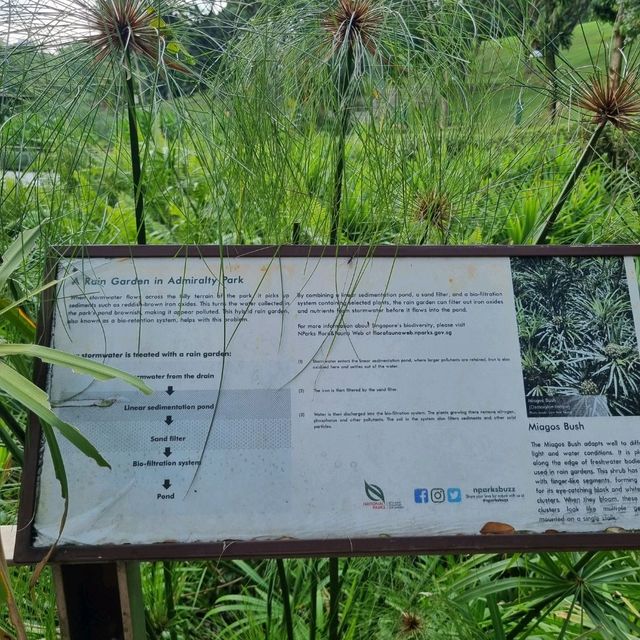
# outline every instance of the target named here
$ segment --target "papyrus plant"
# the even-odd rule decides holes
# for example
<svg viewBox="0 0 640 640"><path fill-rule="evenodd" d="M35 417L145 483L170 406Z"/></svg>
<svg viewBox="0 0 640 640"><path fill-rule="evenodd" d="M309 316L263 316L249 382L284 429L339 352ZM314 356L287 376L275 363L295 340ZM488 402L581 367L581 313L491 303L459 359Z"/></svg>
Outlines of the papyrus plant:
<svg viewBox="0 0 640 640"><path fill-rule="evenodd" d="M623 132L637 131L639 127L640 107L640 96L638 92L636 73L630 73L622 79L617 78L614 80L604 72L600 72L587 79L579 78L575 87L576 105L589 120L592 128L588 139L580 155L550 211L541 232L536 240L536 244L545 244L566 202L570 196L581 174L595 156L597 142L608 125Z"/></svg>
<svg viewBox="0 0 640 640"><path fill-rule="evenodd" d="M107 139L101 141L105 148L104 158L92 159L107 166L111 162L107 157L122 134L118 118L125 113L131 164L130 173L135 214L136 242L145 245L147 237L144 204L144 161L148 151L153 119L157 113L157 100L160 94L171 95L180 89L180 83L189 74L193 60L182 41L186 38L183 21L176 17L176 8L163 1L139 0L0 0L0 34L7 42L3 59L3 83L10 92L26 97L22 116L29 121L38 119L44 122L38 136L47 156L58 155L68 137L76 142L72 165L76 164L97 122L106 120L101 112L110 106L114 108L115 124Z"/></svg>
<svg viewBox="0 0 640 640"><path fill-rule="evenodd" d="M412 34L405 16L414 10L405 3L394 0L296 0L286 3L265 2L261 11L252 22L247 35L239 40L228 63L241 84L236 92L250 97L260 93L262 121L251 126L253 145L263 164L257 167L250 158L250 166L256 170L255 183L278 183L279 191L269 200L276 203L283 192L289 200L279 199L283 206L296 211L291 217L302 223L304 240L338 243L345 227L346 211L353 208L357 196L355 186L369 171L378 173L377 180L370 184L377 198L392 197L393 188L384 181L395 179L395 163L383 167L392 151L385 148L395 112L400 112L404 94L401 85L409 81L409 69L423 42L417 34ZM367 156L364 164L357 159L360 154ZM290 228L285 234L286 242L292 237ZM239 123L231 122L234 131Z"/></svg>
<svg viewBox="0 0 640 640"><path fill-rule="evenodd" d="M385 18L382 5L374 0L339 0L327 12L322 21L322 25L330 39L328 61L330 66L334 89L333 101L336 118L336 135L330 223L330 244L337 244L339 234L345 164L345 151L346 139L349 132L351 115L358 92L358 83L376 57L384 55L380 50L380 37Z"/></svg>

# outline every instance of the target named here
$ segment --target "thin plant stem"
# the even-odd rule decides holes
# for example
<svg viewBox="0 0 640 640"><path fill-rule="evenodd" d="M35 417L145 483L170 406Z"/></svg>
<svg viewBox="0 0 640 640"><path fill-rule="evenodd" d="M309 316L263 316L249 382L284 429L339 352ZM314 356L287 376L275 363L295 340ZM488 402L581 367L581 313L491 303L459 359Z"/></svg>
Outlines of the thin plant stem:
<svg viewBox="0 0 640 640"><path fill-rule="evenodd" d="M534 244L547 244L548 237L564 205L571 194L576 182L584 169L590 162L595 152L595 145L600 137L606 125L606 120L599 123L597 127L593 132L583 152L566 182L547 220L543 229Z"/></svg>
<svg viewBox="0 0 640 640"><path fill-rule="evenodd" d="M290 601L290 593L284 562L282 559L276 559L277 570L281 588L283 605L283 615L287 636L287 640L294 640L293 622Z"/></svg>
<svg viewBox="0 0 640 640"><path fill-rule="evenodd" d="M338 134L333 184L333 194L331 216L330 245L337 245L340 227L340 214L342 206L345 156L346 132L349 116L345 109L341 116L341 125Z"/></svg>
<svg viewBox="0 0 640 640"><path fill-rule="evenodd" d="M338 117L338 125L333 183L333 194L331 212L330 245L336 245L338 241L340 228L340 215L342 207L345 166L345 160L346 140L348 135L350 122L350 106L348 98L354 67L354 56L353 47L349 43L345 54L345 58L338 71L336 98Z"/></svg>
<svg viewBox="0 0 640 640"><path fill-rule="evenodd" d="M11 584L6 556L0 538L0 587L7 605L9 617L16 633L16 640L27 640L27 635L25 625L19 611L18 606Z"/></svg>
<svg viewBox="0 0 640 640"><path fill-rule="evenodd" d="M25 431L16 418L12 414L10 410L1 403L0 404L0 418L6 425L13 435L24 448L25 442Z"/></svg>
<svg viewBox="0 0 640 640"><path fill-rule="evenodd" d="M316 640L317 630L317 608L318 572L318 560L314 558L311 562L311 572L309 585L310 605L309 639L310 640Z"/></svg>
<svg viewBox="0 0 640 640"><path fill-rule="evenodd" d="M135 100L135 90L129 55L127 55L126 85L127 107L131 157L134 200L135 205L136 235L137 244L142 245L146 245L146 232L144 216L144 197L141 179L141 172L140 151L137 124L137 118Z"/></svg>
<svg viewBox="0 0 640 640"><path fill-rule="evenodd" d="M268 583L267 598L267 616L265 634L265 640L270 640L271 636L271 628L273 605L273 599L276 576L272 573Z"/></svg>
<svg viewBox="0 0 640 640"><path fill-rule="evenodd" d="M173 591L172 568L171 563L167 561L163 561L162 565L164 582L165 601L167 613L167 619L170 627L169 630L169 634L170 640L177 640L177 634L175 629L171 625L171 624L175 618L175 605Z"/></svg>
<svg viewBox="0 0 640 640"><path fill-rule="evenodd" d="M8 451L13 459L22 467L24 462L23 457L22 449L16 445L10 435L0 428L0 445L4 446Z"/></svg>
<svg viewBox="0 0 640 640"><path fill-rule="evenodd" d="M550 101L549 106L551 121L555 123L558 107L558 84L557 75L556 46L554 42L548 41L545 45L544 58L545 64L549 78Z"/></svg>
<svg viewBox="0 0 640 640"><path fill-rule="evenodd" d="M296 245L300 244L301 236L301 223L299 222L295 222L293 223L292 232L292 245Z"/></svg>
<svg viewBox="0 0 640 640"><path fill-rule="evenodd" d="M329 559L329 605L328 636L329 640L338 640L339 618L339 602L340 590L339 567L339 559L334 557Z"/></svg>

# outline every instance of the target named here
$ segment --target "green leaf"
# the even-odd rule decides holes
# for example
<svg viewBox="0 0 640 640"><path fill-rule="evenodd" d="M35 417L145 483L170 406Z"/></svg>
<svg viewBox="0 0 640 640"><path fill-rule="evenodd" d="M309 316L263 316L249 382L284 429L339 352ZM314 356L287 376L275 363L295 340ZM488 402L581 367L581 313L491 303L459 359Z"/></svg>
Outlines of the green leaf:
<svg viewBox="0 0 640 640"><path fill-rule="evenodd" d="M66 517L66 511L69 497L68 480L61 452L54 432L50 425L43 423L42 426L43 432L48 445L54 469L55 476L59 483L61 490L61 496L65 502L65 516L62 521L60 527L60 531L62 531Z"/></svg>
<svg viewBox="0 0 640 640"><path fill-rule="evenodd" d="M11 302L4 298L0 299L0 316L20 307L26 302L43 291L55 286L60 282L67 278L62 278L64 279L51 281L35 289L30 291L28 295L23 296L21 299Z"/></svg>
<svg viewBox="0 0 640 640"><path fill-rule="evenodd" d="M17 237L6 250L2 257L2 262L0 265L0 292L4 287L8 280L15 270L19 268L25 257L30 255L35 248L37 239L44 221L39 225L32 229L26 230Z"/></svg>
<svg viewBox="0 0 640 640"><path fill-rule="evenodd" d="M502 618L496 596L493 594L487 597L487 604L489 609L493 630L495 640L505 640L506 638L505 630L502 622Z"/></svg>
<svg viewBox="0 0 640 640"><path fill-rule="evenodd" d="M507 590L515 589L534 588L539 587L544 584L541 580L537 580L533 578L521 578L505 578L482 584L474 588L471 588L461 593L455 598L461 602L468 602L480 598L493 596Z"/></svg>
<svg viewBox="0 0 640 640"><path fill-rule="evenodd" d="M4 447L11 455L14 460L21 466L23 465L23 455L22 450L15 442L11 434L4 426L0 420L0 447Z"/></svg>
<svg viewBox="0 0 640 640"><path fill-rule="evenodd" d="M36 357L48 363L70 368L76 373L91 376L98 380L120 379L148 395L154 391L137 377L112 367L54 349L38 345L24 344L0 344L0 357L15 355L20 355Z"/></svg>
<svg viewBox="0 0 640 640"><path fill-rule="evenodd" d="M166 31L166 23L152 8L147 9L147 14L155 16L149 20L149 26L161 32Z"/></svg>
<svg viewBox="0 0 640 640"><path fill-rule="evenodd" d="M40 418L43 422L54 427L74 446L85 455L92 459L100 466L110 468L110 466L97 450L77 429L58 418L51 409L47 396L45 392L6 364L0 362L0 388L21 404ZM43 430L47 433L45 424L43 424Z"/></svg>
<svg viewBox="0 0 640 640"><path fill-rule="evenodd" d="M45 422L41 423L44 435L49 447L49 451L53 464L55 476L59 483L64 504L63 511L59 526L58 538L35 568L30 581L30 588L33 589L58 544L64 528L68 514L69 504L69 497L68 480L61 452L54 432L50 425Z"/></svg>
<svg viewBox="0 0 640 640"><path fill-rule="evenodd" d="M185 47L179 42L175 40L171 40L167 42L166 49L171 55L184 61L191 65L195 64L195 60Z"/></svg>
<svg viewBox="0 0 640 640"><path fill-rule="evenodd" d="M25 340L31 341L35 340L35 325L31 319L18 306L14 306L12 302L5 298L0 297L0 315L6 313L6 319Z"/></svg>

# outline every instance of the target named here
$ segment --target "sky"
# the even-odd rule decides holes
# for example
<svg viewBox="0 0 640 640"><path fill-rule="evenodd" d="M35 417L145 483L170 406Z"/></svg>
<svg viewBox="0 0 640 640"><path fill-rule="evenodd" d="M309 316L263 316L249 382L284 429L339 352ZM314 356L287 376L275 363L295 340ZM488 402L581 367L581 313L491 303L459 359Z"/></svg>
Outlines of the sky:
<svg viewBox="0 0 640 640"><path fill-rule="evenodd" d="M87 34L86 21L83 25L83 7L89 7L95 4L95 0L0 0L0 42L15 44L28 40L33 43L43 44L49 49L56 49ZM176 0L196 5L202 13L219 13L226 5L228 0ZM149 6L154 6L156 0L148 0Z"/></svg>

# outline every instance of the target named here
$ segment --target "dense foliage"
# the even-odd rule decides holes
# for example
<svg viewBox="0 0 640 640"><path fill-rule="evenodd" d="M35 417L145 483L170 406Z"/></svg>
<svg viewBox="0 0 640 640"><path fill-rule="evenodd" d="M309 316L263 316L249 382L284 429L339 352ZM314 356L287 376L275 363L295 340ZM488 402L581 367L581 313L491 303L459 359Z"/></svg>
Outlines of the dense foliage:
<svg viewBox="0 0 640 640"><path fill-rule="evenodd" d="M640 359L623 258L574 259L570 260L524 258L512 260L512 265L526 396L563 396L572 401L570 415L637 415L640 408Z"/></svg>

